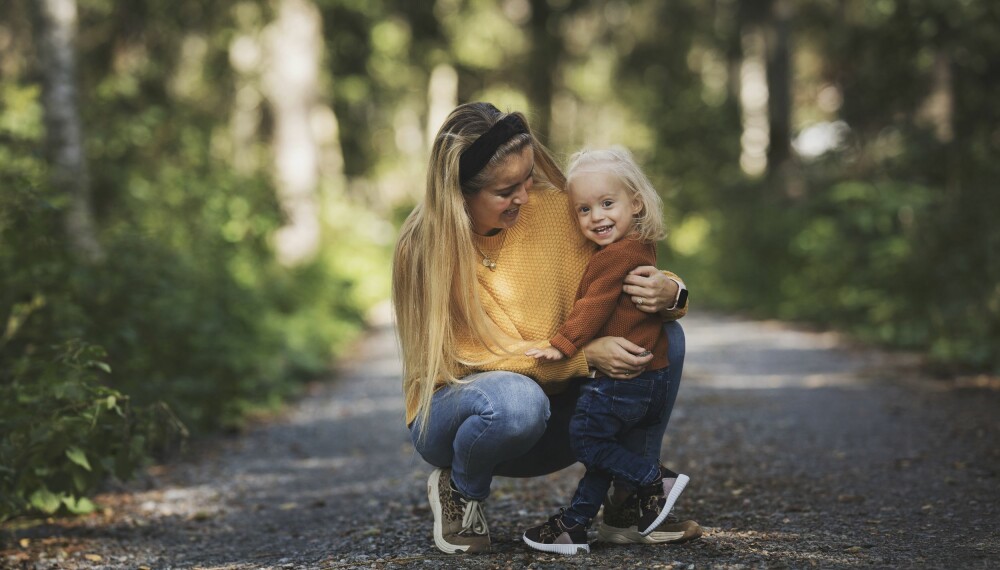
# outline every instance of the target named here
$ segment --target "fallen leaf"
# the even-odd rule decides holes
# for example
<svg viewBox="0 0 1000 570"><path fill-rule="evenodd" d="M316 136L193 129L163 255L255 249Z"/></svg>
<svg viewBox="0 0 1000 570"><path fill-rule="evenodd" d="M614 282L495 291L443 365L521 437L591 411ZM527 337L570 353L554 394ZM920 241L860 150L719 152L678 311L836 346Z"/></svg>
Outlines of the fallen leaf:
<svg viewBox="0 0 1000 570"><path fill-rule="evenodd" d="M21 538L23 539L20 539L19 543L22 548L28 548L30 544L30 539L26 538Z"/></svg>
<svg viewBox="0 0 1000 570"><path fill-rule="evenodd" d="M99 555L95 554L86 554L85 553L84 558L92 562L100 562L104 559Z"/></svg>

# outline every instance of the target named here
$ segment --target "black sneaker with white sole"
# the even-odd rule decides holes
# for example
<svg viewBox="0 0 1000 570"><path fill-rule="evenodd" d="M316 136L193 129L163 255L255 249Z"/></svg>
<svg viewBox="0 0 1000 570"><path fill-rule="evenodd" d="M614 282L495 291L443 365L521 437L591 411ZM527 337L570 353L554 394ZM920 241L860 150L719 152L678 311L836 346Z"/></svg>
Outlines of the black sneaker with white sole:
<svg viewBox="0 0 1000 570"><path fill-rule="evenodd" d="M567 527L562 518L562 511L558 514L553 516L544 524L528 529L523 536L523 541L532 548L541 551L566 555L591 552L587 536L587 529L582 523Z"/></svg>

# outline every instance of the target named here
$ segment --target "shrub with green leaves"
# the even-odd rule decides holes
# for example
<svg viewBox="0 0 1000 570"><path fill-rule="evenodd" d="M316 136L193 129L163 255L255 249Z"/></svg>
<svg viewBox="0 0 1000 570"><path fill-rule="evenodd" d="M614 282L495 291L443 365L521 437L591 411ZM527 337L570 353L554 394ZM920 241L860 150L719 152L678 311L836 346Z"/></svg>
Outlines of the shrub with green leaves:
<svg viewBox="0 0 1000 570"><path fill-rule="evenodd" d="M31 508L51 515L62 508L71 513L89 513L96 505L87 497L108 475L127 480L148 458L149 443L171 438L184 429L177 421L164 422L153 409L133 409L126 394L102 385L100 376L111 373L102 348L79 341L69 341L16 359L4 372L14 376L4 378L0 386L0 521ZM9 327L3 337L11 336Z"/></svg>

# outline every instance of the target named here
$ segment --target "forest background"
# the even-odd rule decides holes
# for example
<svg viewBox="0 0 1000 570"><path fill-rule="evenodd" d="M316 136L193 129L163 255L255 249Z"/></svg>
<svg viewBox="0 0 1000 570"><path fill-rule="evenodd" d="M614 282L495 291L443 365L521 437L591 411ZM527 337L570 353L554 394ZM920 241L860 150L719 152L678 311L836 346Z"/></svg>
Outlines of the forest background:
<svg viewBox="0 0 1000 570"><path fill-rule="evenodd" d="M237 429L253 414L271 411L326 369L362 326L365 312L388 297L389 259L398 225L421 196L429 141L448 112L461 101L488 100L505 110L525 110L544 142L562 158L583 145L625 144L638 156L664 197L670 235L662 245L660 264L686 277L694 305L807 322L848 331L861 340L920 351L943 370L990 374L1000 373L1000 159L1000 4L985 0L500 0L143 0L7 0L0 5L0 521L25 512L87 512L95 507L87 497L109 476L125 478L188 434Z"/></svg>

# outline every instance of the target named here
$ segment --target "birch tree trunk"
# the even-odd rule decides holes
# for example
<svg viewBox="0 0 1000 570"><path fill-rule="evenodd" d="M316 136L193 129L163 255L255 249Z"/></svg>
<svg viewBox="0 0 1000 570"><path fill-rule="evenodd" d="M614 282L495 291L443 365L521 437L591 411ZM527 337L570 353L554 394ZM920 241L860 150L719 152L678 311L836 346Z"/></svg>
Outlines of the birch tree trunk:
<svg viewBox="0 0 1000 570"><path fill-rule="evenodd" d="M772 0L769 12L766 32L768 100L769 142L767 154L769 174L773 180L782 178L787 175L788 163L791 158L791 81L790 20L791 6L788 0Z"/></svg>
<svg viewBox="0 0 1000 570"><path fill-rule="evenodd" d="M294 265L307 261L316 255L320 245L321 231L317 191L319 172L319 153L310 122L318 87L322 41L321 33L322 25L320 12L309 0L278 0L276 21L271 24L266 32L266 45L268 61L263 84L274 118L274 136L273 140L275 179L279 199L288 221L275 235L276 256L283 265Z"/></svg>
<svg viewBox="0 0 1000 570"><path fill-rule="evenodd" d="M78 259L92 263L102 261L104 253L97 238L92 207L75 78L75 42L77 26L77 0L37 0L37 22L43 80L43 103L51 184L56 190L65 194L68 199L64 220L64 227L71 252Z"/></svg>

